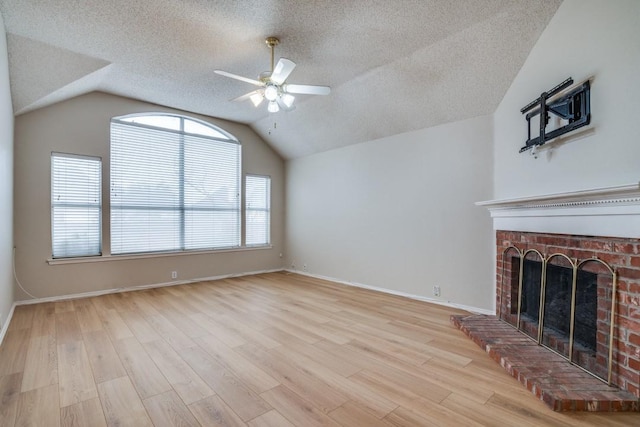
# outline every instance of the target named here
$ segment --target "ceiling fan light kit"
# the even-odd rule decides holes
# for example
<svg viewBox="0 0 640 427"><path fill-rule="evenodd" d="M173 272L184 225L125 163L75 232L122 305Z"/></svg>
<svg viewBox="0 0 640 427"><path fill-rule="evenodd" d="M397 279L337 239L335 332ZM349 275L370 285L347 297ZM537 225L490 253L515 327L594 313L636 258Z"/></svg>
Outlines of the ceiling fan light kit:
<svg viewBox="0 0 640 427"><path fill-rule="evenodd" d="M257 107L261 104L264 99L264 97L262 94L255 92L248 96L256 108Z"/></svg>
<svg viewBox="0 0 640 427"><path fill-rule="evenodd" d="M288 93L284 93L281 97L282 102L288 107L291 108L295 99L296 98L292 95Z"/></svg>
<svg viewBox="0 0 640 427"><path fill-rule="evenodd" d="M267 107L267 111L271 113L275 113L281 110L290 111L294 109L295 94L318 95L327 95L331 92L328 86L303 85L293 84L285 84L286 80L296 66L294 62L285 58L281 58L275 64L274 51L275 46L279 44L279 40L275 37L268 37L265 41L267 45L271 50L271 71L264 72L260 74L257 80L251 79L221 70L213 70L217 74L261 87L258 89L233 99L231 101L243 101L247 99L251 100L254 106L258 107L265 98L268 102Z"/></svg>

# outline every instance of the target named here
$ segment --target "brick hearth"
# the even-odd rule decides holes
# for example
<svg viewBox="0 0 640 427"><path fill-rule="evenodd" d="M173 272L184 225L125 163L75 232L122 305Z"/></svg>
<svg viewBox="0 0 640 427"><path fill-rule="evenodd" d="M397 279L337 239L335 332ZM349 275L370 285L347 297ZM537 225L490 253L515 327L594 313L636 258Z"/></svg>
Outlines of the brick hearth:
<svg viewBox="0 0 640 427"><path fill-rule="evenodd" d="M534 341L503 321L494 316L480 315L451 316L451 321L485 351L508 372L536 396L555 411L595 411L600 412L623 411L640 411L640 400L633 394L616 387L611 387L549 350L539 345Z"/></svg>

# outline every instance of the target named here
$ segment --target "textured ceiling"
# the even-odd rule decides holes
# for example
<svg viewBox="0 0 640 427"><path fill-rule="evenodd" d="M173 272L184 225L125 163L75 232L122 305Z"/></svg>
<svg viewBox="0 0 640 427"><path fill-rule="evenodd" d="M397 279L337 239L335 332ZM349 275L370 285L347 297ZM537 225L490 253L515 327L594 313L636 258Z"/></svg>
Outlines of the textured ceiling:
<svg viewBox="0 0 640 427"><path fill-rule="evenodd" d="M365 1L201 0L0 0L0 6L8 36L11 88L15 114L21 114L78 95L97 90L248 124L286 158L295 158L338 147L493 112L540 35L562 0L369 0ZM289 78L288 83L327 85L333 89L329 96L297 96L295 111L269 114L263 104L257 109L249 102L228 101L253 89L251 85L213 74L215 68L253 78L270 67L269 52L263 40L272 35L279 37L282 43L276 48L276 56L291 59L298 65Z"/></svg>

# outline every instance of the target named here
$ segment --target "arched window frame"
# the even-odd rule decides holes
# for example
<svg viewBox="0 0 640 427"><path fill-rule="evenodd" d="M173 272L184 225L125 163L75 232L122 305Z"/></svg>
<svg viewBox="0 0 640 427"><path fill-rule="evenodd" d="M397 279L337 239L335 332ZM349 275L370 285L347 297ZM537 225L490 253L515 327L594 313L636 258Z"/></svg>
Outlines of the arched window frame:
<svg viewBox="0 0 640 427"><path fill-rule="evenodd" d="M241 147L237 138L220 128L204 121L181 115L165 113L141 113L115 117L111 121L111 178L110 189L111 211L111 255L123 255L200 250L231 249L241 247ZM200 200L193 193L194 185L189 185L195 175L202 180ZM166 118L168 123L175 121L172 126L153 124L154 118ZM189 132L189 122L192 128L212 130L208 134ZM163 192L162 186L171 188ZM125 190L125 180L130 188ZM138 190L130 189L137 186Z"/></svg>
<svg viewBox="0 0 640 427"><path fill-rule="evenodd" d="M221 128L205 121L191 117L183 115L161 112L147 112L143 113L135 113L113 117L112 120L125 121L138 124L138 125L152 127L159 129L164 129L170 131L179 131L187 134L203 136L222 141L226 141L239 143L239 140L235 136ZM181 123L181 129L172 129L172 128L134 122L133 119L151 118L153 117L163 117L179 119ZM191 122L209 129L221 135L219 136L215 136L194 132L189 132L185 130L185 122Z"/></svg>

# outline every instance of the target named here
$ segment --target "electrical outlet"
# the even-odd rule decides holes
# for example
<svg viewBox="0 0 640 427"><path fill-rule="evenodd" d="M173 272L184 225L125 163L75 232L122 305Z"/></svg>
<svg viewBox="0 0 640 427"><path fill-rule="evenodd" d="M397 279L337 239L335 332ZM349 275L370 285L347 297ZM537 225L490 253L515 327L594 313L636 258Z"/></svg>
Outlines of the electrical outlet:
<svg viewBox="0 0 640 427"><path fill-rule="evenodd" d="M177 271L172 271L171 273L171 277L172 279L176 279L177 277Z"/></svg>
<svg viewBox="0 0 640 427"><path fill-rule="evenodd" d="M439 297L441 294L441 290L440 286L434 286L433 289L433 295L437 297Z"/></svg>
<svg viewBox="0 0 640 427"><path fill-rule="evenodd" d="M303 263L303 271L307 272L308 271L306 262L304 265Z"/></svg>

